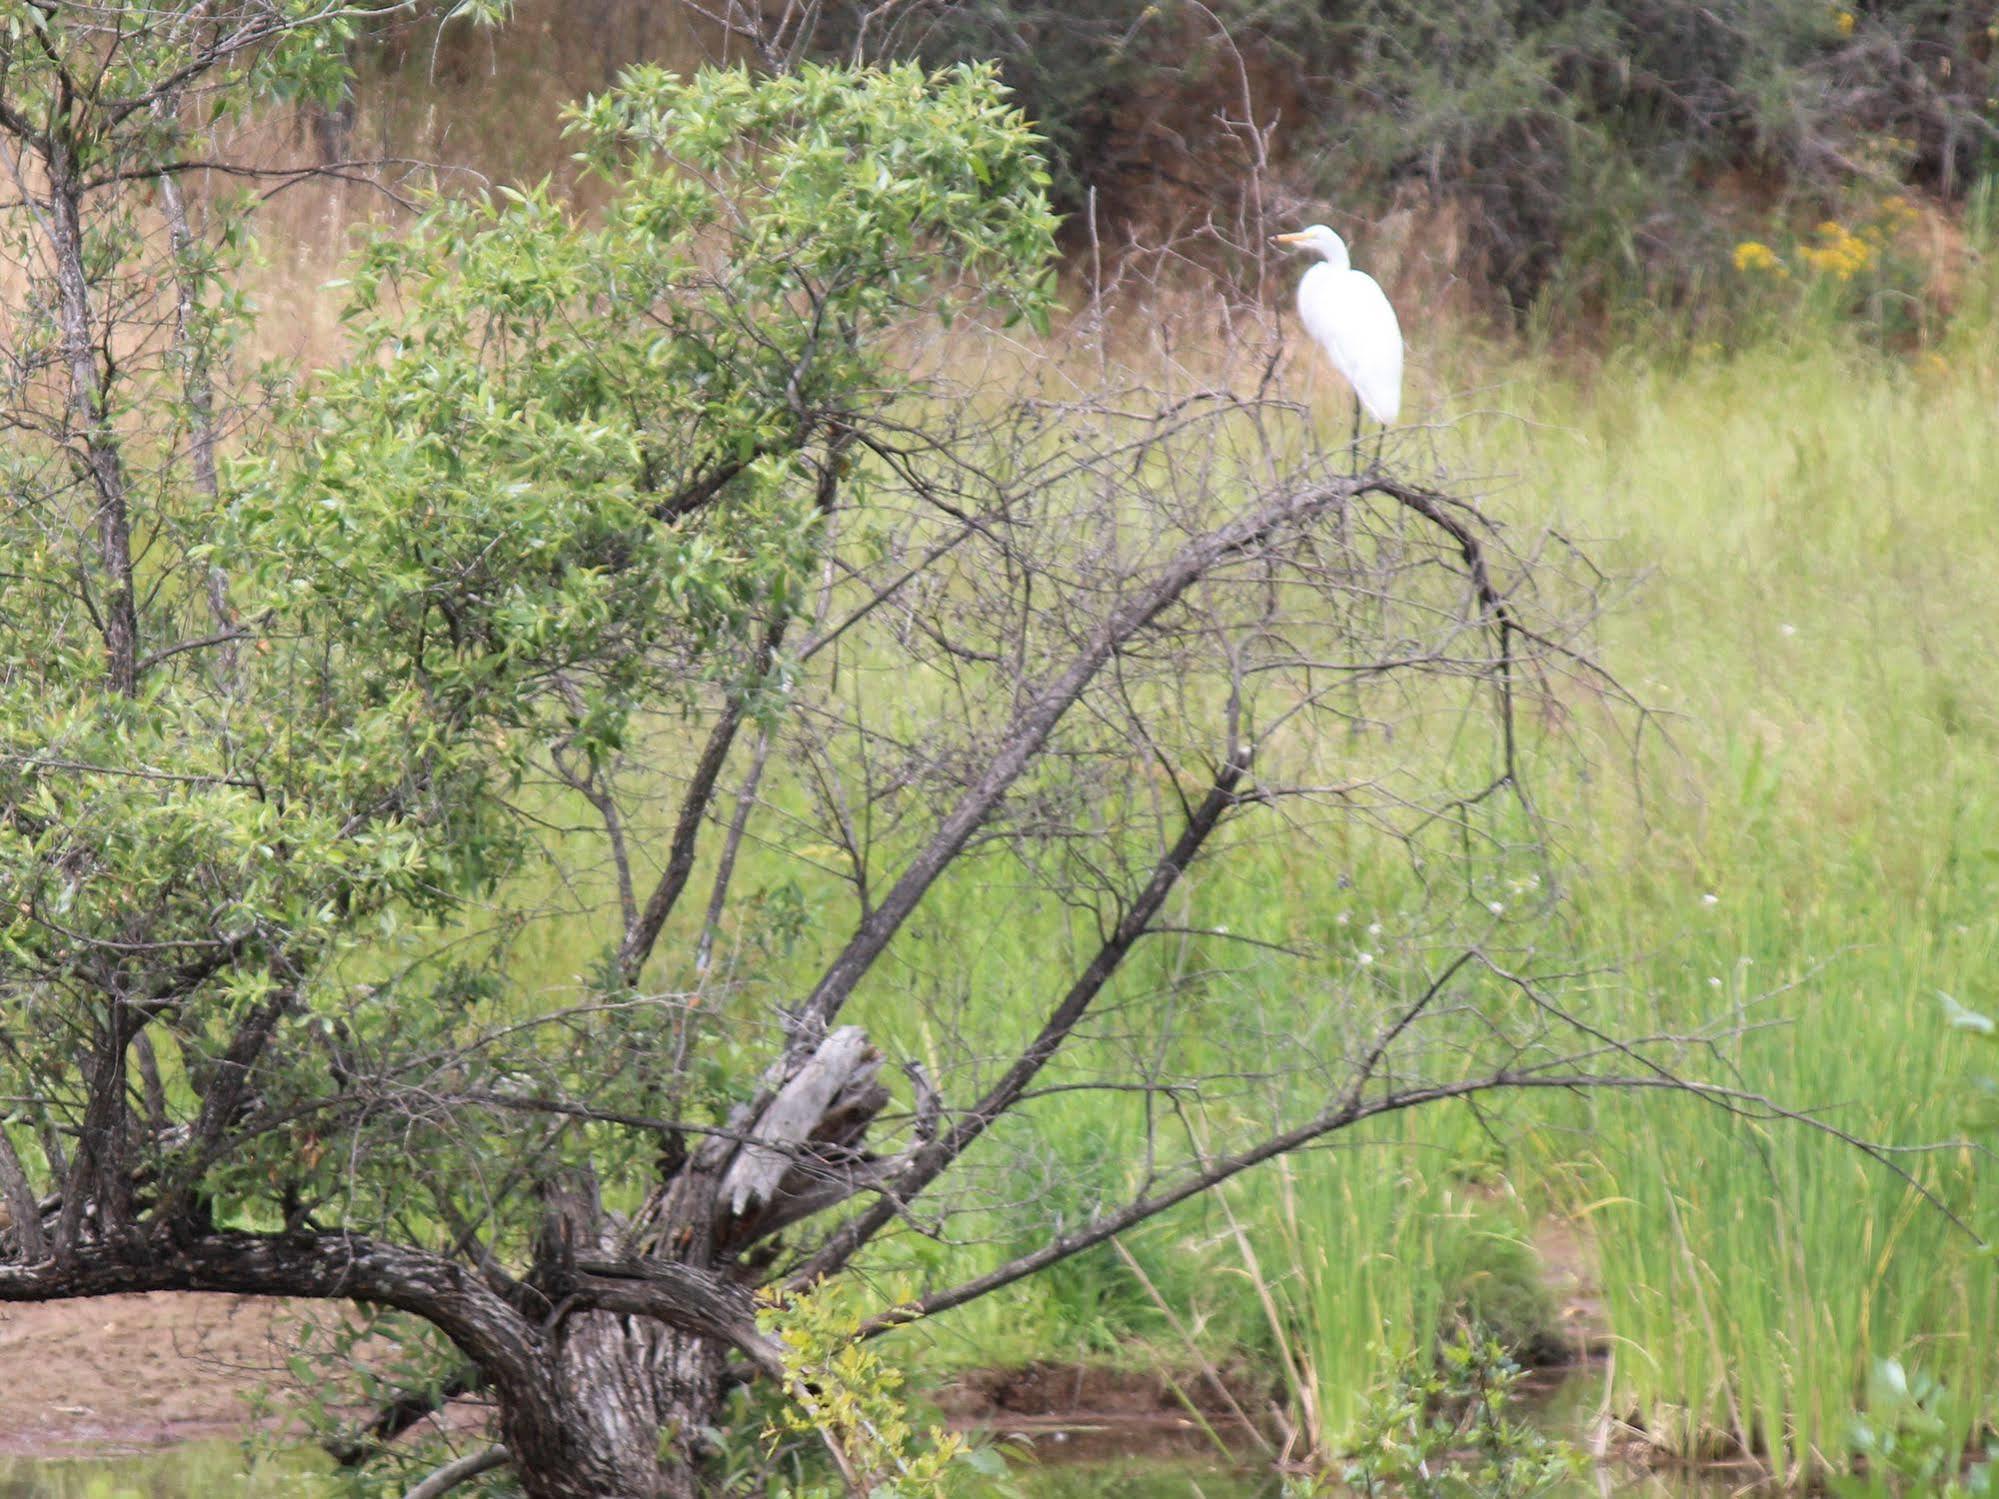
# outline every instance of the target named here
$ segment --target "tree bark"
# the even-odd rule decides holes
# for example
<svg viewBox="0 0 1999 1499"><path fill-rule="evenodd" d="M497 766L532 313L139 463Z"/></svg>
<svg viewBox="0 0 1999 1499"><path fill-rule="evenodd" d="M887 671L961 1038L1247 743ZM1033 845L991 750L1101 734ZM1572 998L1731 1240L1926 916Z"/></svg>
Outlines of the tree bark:
<svg viewBox="0 0 1999 1499"><path fill-rule="evenodd" d="M759 1343L747 1294L704 1268L667 1261L648 1266L594 1256L620 1254L623 1226L603 1209L593 1173L571 1168L538 1184L544 1208L526 1286L554 1306L542 1325L540 1380L501 1397L500 1435L529 1499L692 1499L699 1491L693 1447L715 1420L723 1394L723 1356L731 1341ZM662 1295L676 1303L678 1325L646 1313ZM775 1350L761 1356L775 1367Z"/></svg>
<svg viewBox="0 0 1999 1499"><path fill-rule="evenodd" d="M500 1431L527 1499L694 1499L701 1492L695 1463L702 1432L717 1421L724 1390L722 1344L648 1320L592 1311L569 1316L558 1326L538 1398L502 1401Z"/></svg>

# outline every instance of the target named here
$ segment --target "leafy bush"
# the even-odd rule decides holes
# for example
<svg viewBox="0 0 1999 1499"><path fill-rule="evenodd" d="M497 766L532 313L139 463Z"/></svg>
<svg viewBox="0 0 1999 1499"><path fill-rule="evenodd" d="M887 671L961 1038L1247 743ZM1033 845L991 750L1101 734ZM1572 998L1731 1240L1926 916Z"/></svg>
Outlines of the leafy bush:
<svg viewBox="0 0 1999 1499"><path fill-rule="evenodd" d="M1169 60L1157 6L1146 0L1077 0L1062 5L1045 0L944 0L907 9L899 28L870 37L860 33L866 7L839 7L819 32L818 43L829 55L845 55L858 43L880 54L912 56L934 67L974 58L998 63L1018 105L1044 135L1055 175L1054 196L1065 210L1079 208L1091 186L1109 186L1139 174L1146 160L1140 116L1146 94L1160 84Z"/></svg>
<svg viewBox="0 0 1999 1499"><path fill-rule="evenodd" d="M1385 1491L1420 1499L1533 1499L1570 1484L1583 1468L1582 1456L1572 1447L1509 1415L1522 1372L1495 1338L1470 1329L1432 1360L1420 1353L1405 1359L1390 1385L1372 1400L1343 1482L1351 1492L1371 1498Z"/></svg>
<svg viewBox="0 0 1999 1499"><path fill-rule="evenodd" d="M1867 1416L1855 1422L1851 1443L1865 1470L1832 1481L1834 1499L1896 1499L1900 1496L1932 1496L1936 1499L1986 1499L1994 1490L1989 1464L1964 1466L1965 1424L1964 1414L1941 1383L1919 1371L1911 1374L1896 1360L1881 1360L1869 1372Z"/></svg>

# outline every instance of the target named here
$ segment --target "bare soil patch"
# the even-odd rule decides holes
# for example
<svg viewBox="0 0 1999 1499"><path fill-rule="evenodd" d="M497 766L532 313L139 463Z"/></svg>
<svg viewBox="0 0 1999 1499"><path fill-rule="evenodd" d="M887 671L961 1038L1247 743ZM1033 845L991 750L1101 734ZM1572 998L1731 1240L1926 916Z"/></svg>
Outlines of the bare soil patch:
<svg viewBox="0 0 1999 1499"><path fill-rule="evenodd" d="M254 1419L249 1399L258 1389L292 1382L283 1361L296 1311L285 1302L236 1296L157 1293L37 1305L0 1305L0 1369L6 1370L0 1402L0 1456L62 1457L113 1451L133 1451L240 1434Z"/></svg>

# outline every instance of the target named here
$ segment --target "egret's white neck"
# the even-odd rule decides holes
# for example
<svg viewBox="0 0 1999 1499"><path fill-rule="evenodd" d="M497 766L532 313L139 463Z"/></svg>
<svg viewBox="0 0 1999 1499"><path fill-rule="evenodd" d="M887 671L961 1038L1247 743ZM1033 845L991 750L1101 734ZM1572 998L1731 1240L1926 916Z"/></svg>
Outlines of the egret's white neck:
<svg viewBox="0 0 1999 1499"><path fill-rule="evenodd" d="M1313 245L1324 262L1332 266L1334 270L1344 272L1351 269L1350 256L1345 242L1336 235L1331 235Z"/></svg>

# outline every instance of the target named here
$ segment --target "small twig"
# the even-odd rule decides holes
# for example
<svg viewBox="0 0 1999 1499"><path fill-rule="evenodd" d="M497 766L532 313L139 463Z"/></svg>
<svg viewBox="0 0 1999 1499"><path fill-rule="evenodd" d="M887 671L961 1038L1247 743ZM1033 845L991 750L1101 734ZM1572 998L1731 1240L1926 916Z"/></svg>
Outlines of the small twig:
<svg viewBox="0 0 1999 1499"><path fill-rule="evenodd" d="M407 1492L404 1499L436 1499L458 1485L474 1477L509 1464L513 1459L505 1446L497 1444L461 1457L435 1470Z"/></svg>

